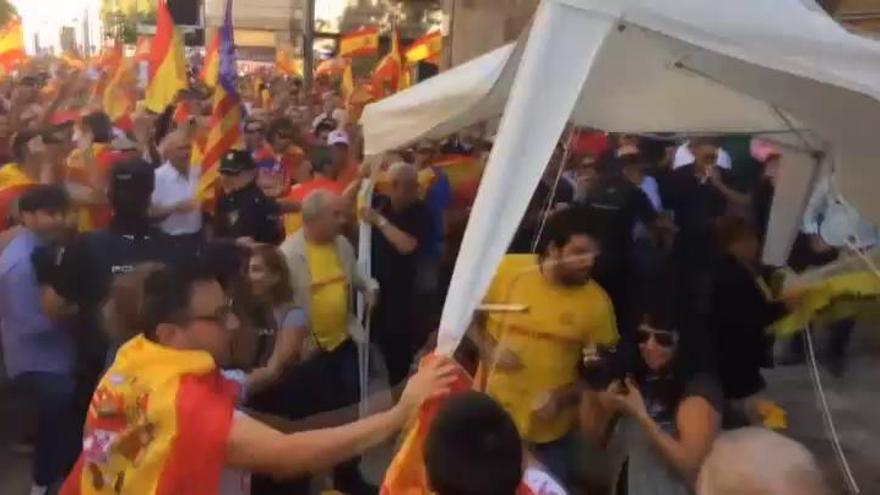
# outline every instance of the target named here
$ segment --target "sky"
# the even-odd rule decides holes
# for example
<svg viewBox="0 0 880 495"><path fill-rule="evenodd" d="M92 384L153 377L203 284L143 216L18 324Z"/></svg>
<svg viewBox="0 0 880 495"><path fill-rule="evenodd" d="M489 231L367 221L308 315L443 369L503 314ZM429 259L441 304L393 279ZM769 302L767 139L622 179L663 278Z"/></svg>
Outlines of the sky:
<svg viewBox="0 0 880 495"><path fill-rule="evenodd" d="M57 54L60 47L60 31L62 26L74 26L78 42L82 44L83 34L83 13L88 12L92 45L98 46L100 41L100 28L99 11L102 0L10 0L17 9L22 19L26 48L29 53L34 53L34 33L38 34L41 47L54 46Z"/></svg>

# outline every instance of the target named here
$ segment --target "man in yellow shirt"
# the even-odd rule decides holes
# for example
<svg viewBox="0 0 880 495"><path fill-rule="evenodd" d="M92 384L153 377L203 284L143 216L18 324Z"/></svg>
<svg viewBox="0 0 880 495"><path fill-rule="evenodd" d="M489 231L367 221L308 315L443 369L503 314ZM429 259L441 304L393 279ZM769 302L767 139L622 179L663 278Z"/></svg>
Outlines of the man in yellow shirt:
<svg viewBox="0 0 880 495"><path fill-rule="evenodd" d="M307 195L302 204L303 227L285 240L280 249L287 262L294 294L294 303L309 315L309 342L314 346L314 352L306 352L306 362L293 372L292 379L298 382L293 388L298 393L285 393L286 398L276 397L278 412L288 416L303 417L322 412L337 410L358 403L360 392L359 383L358 350L354 340L363 343L364 331L352 310L353 306L351 298L354 290L364 293L370 306L378 291L376 282L365 277L359 272L353 246L340 233L346 218L341 197L327 190L316 190ZM334 470L335 487L345 493L360 494L366 489L358 473L357 462L342 464Z"/></svg>
<svg viewBox="0 0 880 495"><path fill-rule="evenodd" d="M550 217L544 231L546 244L540 255L508 255L503 259L484 301L488 304L524 306L524 311L489 313L475 333L475 338L483 356L480 374L488 392L510 413L522 436L537 457L564 484L568 481L574 459L571 451L579 398L578 372L584 353L594 351L597 346L612 346L618 339L613 308L607 293L589 276L600 251L598 239L581 211L567 210Z"/></svg>

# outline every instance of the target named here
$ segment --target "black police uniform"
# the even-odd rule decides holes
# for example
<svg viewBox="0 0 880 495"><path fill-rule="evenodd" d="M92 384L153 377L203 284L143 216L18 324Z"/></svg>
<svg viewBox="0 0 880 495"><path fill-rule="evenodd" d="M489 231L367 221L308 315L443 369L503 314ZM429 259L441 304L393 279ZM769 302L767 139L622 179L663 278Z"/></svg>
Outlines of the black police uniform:
<svg viewBox="0 0 880 495"><path fill-rule="evenodd" d="M233 239L249 237L260 243L279 244L284 237L281 221L281 211L278 203L265 195L254 180L242 189L222 194L218 201L214 225L215 237ZM254 170L255 166L249 153L242 151L234 151L225 154L221 162L220 172L228 176Z"/></svg>

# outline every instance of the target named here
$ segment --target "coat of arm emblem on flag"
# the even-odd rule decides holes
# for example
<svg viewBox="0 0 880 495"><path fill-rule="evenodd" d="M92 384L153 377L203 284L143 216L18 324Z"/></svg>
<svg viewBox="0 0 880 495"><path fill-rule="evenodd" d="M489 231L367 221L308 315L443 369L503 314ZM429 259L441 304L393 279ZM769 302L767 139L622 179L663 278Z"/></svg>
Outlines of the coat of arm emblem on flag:
<svg viewBox="0 0 880 495"><path fill-rule="evenodd" d="M87 469L91 474L93 489L100 490L111 487L118 492L124 485L126 473L129 469L138 467L155 438L156 425L147 418L147 410L150 394L149 390L139 385L136 379L119 374L115 374L101 384L94 394L89 410L90 419L83 443L83 454Z"/></svg>

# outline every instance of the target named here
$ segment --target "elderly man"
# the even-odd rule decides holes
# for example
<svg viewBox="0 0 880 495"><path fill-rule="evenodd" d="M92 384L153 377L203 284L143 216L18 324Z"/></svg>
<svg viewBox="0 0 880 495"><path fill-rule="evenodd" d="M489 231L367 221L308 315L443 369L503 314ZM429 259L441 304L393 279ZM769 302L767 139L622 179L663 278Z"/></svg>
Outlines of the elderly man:
<svg viewBox="0 0 880 495"><path fill-rule="evenodd" d="M795 441L769 430L756 428L743 428L725 433L717 438L699 473L696 489L697 495L830 495L829 490L814 456L803 446Z"/></svg>
<svg viewBox="0 0 880 495"><path fill-rule="evenodd" d="M383 297L373 316L373 335L385 358L391 385L399 384L408 373L415 353L424 341L424 335L417 335L415 304L417 297L415 291L420 249L427 243L430 236L431 215L424 203L419 199L418 171L414 166L403 162L392 164L389 170L390 185L387 196L381 195L375 198L373 209L365 206L362 210L362 217L373 226L372 251L373 271L382 288Z"/></svg>
<svg viewBox="0 0 880 495"><path fill-rule="evenodd" d="M310 318L309 327L311 346L316 349L290 380L297 393L274 398L271 408L286 416L303 417L326 411L335 410L356 403L359 397L358 350L352 338L363 338L363 330L351 310L350 288L365 293L369 304L373 301L378 288L377 283L364 277L358 272L354 250L348 240L340 234L345 218L343 202L339 196L327 190L315 190L306 197L302 205L303 227L285 240L280 249L287 262L290 272L295 304L306 311ZM336 488L346 493L369 493L357 469L357 463L352 461L335 469Z"/></svg>
<svg viewBox="0 0 880 495"><path fill-rule="evenodd" d="M201 173L200 167L191 165L192 142L183 131L176 131L166 136L160 148L165 159L164 164L157 168L155 174L155 184L151 199L151 217L162 232L172 237L182 245L190 246L198 243L202 229L202 215L197 197Z"/></svg>

